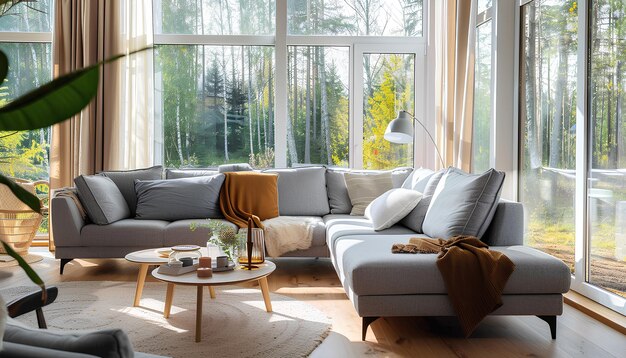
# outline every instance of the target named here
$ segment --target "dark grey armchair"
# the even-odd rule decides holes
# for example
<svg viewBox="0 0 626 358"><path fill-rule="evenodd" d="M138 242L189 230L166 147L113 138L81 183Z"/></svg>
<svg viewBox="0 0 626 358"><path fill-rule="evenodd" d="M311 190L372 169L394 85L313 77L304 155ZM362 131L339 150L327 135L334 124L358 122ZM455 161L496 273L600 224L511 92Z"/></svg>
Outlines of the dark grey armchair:
<svg viewBox="0 0 626 358"><path fill-rule="evenodd" d="M162 356L134 352L130 341L125 333L119 329L114 329L76 333L51 330L47 330L42 308L51 303L56 299L58 292L57 287L48 287L47 292L47 300L42 302L41 291L30 293L7 304L7 311L9 316L4 334L2 349L0 353L0 358L29 358L33 357L50 358L76 358L83 357L124 358L128 357L147 358L156 358ZM37 318L39 329L26 326L12 318L31 312L35 311Z"/></svg>

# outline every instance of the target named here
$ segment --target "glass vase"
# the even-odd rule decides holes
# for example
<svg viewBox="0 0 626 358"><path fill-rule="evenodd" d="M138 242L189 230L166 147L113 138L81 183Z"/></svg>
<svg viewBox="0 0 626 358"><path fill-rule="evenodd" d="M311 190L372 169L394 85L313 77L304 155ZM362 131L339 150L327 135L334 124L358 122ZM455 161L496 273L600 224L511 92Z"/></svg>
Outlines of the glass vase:
<svg viewBox="0 0 626 358"><path fill-rule="evenodd" d="M251 233L252 245L252 251L251 264L262 264L265 260L265 252L264 233L263 229L257 228L253 228ZM244 229L240 229L240 235L242 243L241 248L239 251L239 264L244 265L248 263L247 236L247 228L242 228Z"/></svg>

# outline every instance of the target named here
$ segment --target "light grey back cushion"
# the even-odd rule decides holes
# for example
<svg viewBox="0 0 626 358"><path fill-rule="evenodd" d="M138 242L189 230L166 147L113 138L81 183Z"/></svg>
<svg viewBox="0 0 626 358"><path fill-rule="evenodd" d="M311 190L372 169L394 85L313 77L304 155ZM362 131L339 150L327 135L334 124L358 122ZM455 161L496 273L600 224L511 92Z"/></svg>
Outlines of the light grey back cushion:
<svg viewBox="0 0 626 358"><path fill-rule="evenodd" d="M372 174L365 174L348 172L344 174L345 182L352 205L352 209L349 215L364 215L366 207L375 199L387 191L393 188L391 172L387 172Z"/></svg>
<svg viewBox="0 0 626 358"><path fill-rule="evenodd" d="M92 222L99 225L105 225L130 217L131 215L128 205L118 187L110 178L96 175L89 176L82 175L75 178L74 180L78 193L79 198Z"/></svg>
<svg viewBox="0 0 626 358"><path fill-rule="evenodd" d="M196 168L192 169L165 169L165 179L174 179L194 177L203 176L210 176L215 175L219 173L216 168Z"/></svg>
<svg viewBox="0 0 626 358"><path fill-rule="evenodd" d="M411 172L403 183L401 187L407 189L418 191L424 193L426 187L430 178L435 172L430 169L420 167Z"/></svg>
<svg viewBox="0 0 626 358"><path fill-rule="evenodd" d="M137 199L135 191L135 180L157 180L162 178L162 171L163 169L161 165L148 168L120 171L110 171L102 172L99 174L110 178L116 184L127 203L131 217L135 215L135 210L137 202Z"/></svg>
<svg viewBox="0 0 626 358"><path fill-rule="evenodd" d="M230 172L247 171L251 171L254 169L247 163L237 163L235 164L228 164L220 165L218 168L218 172L221 173Z"/></svg>
<svg viewBox="0 0 626 358"><path fill-rule="evenodd" d="M278 188L279 210L280 215L293 216L322 216L328 214L330 210L327 197L325 167L300 167L302 168L282 169L271 169L263 172L278 174Z"/></svg>
<svg viewBox="0 0 626 358"><path fill-rule="evenodd" d="M137 204L136 218L172 221L186 219L217 218L223 218L219 204L219 194L225 179L223 173L212 176L175 179L168 180L136 181L135 185L138 199Z"/></svg>
<svg viewBox="0 0 626 358"><path fill-rule="evenodd" d="M133 357L134 353L132 345L126 334L120 329L109 329L97 331L76 333L71 331L63 332L52 330L37 330L26 327L19 322L11 319L5 330L4 340L8 342L30 346L50 349L63 352L67 352L87 354L92 356L118 358Z"/></svg>
<svg viewBox="0 0 626 358"><path fill-rule="evenodd" d="M417 233L424 233L422 228L424 220L434 193L441 178L447 169L443 169L437 172L432 172L424 177L414 181L417 185L415 190L423 193L422 199L420 201L412 211L405 217L401 220L401 224L409 228ZM423 182L426 182L423 189L420 191Z"/></svg>
<svg viewBox="0 0 626 358"><path fill-rule="evenodd" d="M480 238L486 231L492 219L496 209L505 175L504 173L491 169L481 174L469 174L457 168L449 168L438 183L423 223L423 232L431 237L442 238L446 239L456 235L468 235Z"/></svg>
<svg viewBox="0 0 626 358"><path fill-rule="evenodd" d="M352 205L345 181L344 174L348 172L363 174L363 175L384 173L389 171L366 170L358 171L350 171L346 169L328 169L326 172L326 181L329 205L331 214L350 214L352 210ZM398 168L391 171L392 188L400 188L404 182L414 169L406 167L408 168Z"/></svg>

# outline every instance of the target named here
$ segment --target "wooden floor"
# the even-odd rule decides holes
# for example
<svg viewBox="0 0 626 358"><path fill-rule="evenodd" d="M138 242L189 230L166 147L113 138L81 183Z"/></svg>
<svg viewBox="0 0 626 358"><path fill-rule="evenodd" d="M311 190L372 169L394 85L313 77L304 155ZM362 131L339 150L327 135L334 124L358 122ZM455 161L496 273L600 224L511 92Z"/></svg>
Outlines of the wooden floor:
<svg viewBox="0 0 626 358"><path fill-rule="evenodd" d="M365 343L360 340L361 321L340 284L332 265L328 259L277 259L276 263L278 268L269 278L270 291L308 302L328 314L334 325L330 335L312 356L319 357L399 357L522 357L626 357L626 336L616 331L573 308L566 305L564 314L558 320L558 338L551 341L548 325L536 317L487 317L469 339L463 339L454 318L433 318L403 317L379 319L371 325ZM45 259L33 266L48 284L63 281L89 281L93 280L134 281L139 267L124 260L76 260L67 265L63 276L58 274L59 263L43 248L34 248L30 252L45 254ZM0 269L0 287L24 285L30 282L18 267Z"/></svg>

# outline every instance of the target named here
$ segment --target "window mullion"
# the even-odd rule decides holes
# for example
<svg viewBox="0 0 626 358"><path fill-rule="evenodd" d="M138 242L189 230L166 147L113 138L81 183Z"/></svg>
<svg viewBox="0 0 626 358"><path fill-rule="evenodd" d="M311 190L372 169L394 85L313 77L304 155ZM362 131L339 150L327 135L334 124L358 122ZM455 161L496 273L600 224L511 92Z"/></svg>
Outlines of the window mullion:
<svg viewBox="0 0 626 358"><path fill-rule="evenodd" d="M288 111L288 98L287 73L288 61L287 38L287 1L277 1L275 14L276 18L275 49L275 73L274 77L275 83L274 119L275 131L274 139L275 153L275 167L279 168L283 167L287 167L287 131L286 131Z"/></svg>

